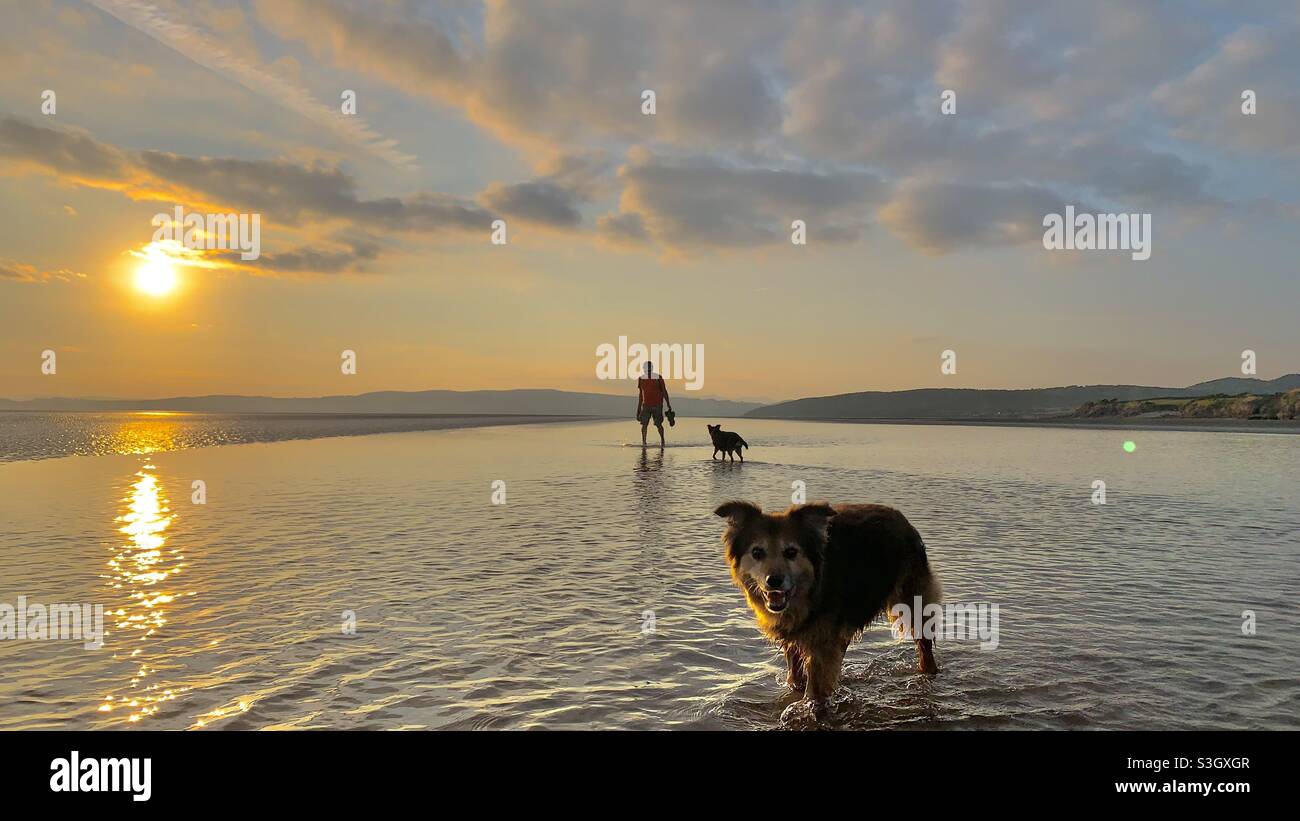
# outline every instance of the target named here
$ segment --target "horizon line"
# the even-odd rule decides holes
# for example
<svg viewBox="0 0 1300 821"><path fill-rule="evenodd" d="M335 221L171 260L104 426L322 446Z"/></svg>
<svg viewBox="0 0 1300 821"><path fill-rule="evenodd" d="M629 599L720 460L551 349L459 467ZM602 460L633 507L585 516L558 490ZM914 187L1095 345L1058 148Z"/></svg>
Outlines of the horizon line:
<svg viewBox="0 0 1300 821"><path fill-rule="evenodd" d="M0 397L0 401L22 403L45 401L130 402L153 402L173 400L193 400L218 398L293 401L356 398L381 394L415 394L441 392L462 394L485 393L517 393L530 391L577 394L587 396L626 397L626 392L615 393L547 387L515 387L511 388L429 388L408 390L383 388L355 393L280 396L254 393L237 393L172 394L152 397L127 396L42 395L23 398ZM865 393L900 393L939 390L999 391L1010 392L1095 387L1133 387L1180 390L1211 382L1236 379L1266 383L1292 376L1300 376L1300 371L1292 371L1270 378L1257 375L1215 377L1184 385L1148 385L1126 382L1071 383L1022 388L962 386L958 387L928 386L887 390L877 389L863 389L774 400L762 399L739 399L710 395L679 395L678 399L724 402L765 406L807 399L830 398Z"/></svg>

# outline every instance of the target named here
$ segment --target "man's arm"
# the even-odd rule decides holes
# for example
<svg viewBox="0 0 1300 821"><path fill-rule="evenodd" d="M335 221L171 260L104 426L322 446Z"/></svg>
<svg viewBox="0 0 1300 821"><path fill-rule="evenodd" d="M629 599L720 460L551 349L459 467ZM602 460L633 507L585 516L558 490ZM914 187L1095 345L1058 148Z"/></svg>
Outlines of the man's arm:
<svg viewBox="0 0 1300 821"><path fill-rule="evenodd" d="M642 395L640 387L639 381L638 379L637 394L636 417L639 419L641 415L642 403Z"/></svg>
<svg viewBox="0 0 1300 821"><path fill-rule="evenodd" d="M661 376L660 381L660 386L668 410L672 410L672 404L664 381Z"/></svg>

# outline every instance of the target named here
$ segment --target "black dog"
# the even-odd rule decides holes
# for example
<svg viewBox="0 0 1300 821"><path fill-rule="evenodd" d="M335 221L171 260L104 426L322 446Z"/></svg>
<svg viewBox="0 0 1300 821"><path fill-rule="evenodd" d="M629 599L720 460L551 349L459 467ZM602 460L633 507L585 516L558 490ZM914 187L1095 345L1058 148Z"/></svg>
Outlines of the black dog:
<svg viewBox="0 0 1300 821"><path fill-rule="evenodd" d="M722 431L720 425L706 425L715 448L711 458L715 458L720 450L726 457L733 453L740 456L742 463L744 460L741 448L749 448L747 443L738 433ZM734 455L730 458L734 462Z"/></svg>

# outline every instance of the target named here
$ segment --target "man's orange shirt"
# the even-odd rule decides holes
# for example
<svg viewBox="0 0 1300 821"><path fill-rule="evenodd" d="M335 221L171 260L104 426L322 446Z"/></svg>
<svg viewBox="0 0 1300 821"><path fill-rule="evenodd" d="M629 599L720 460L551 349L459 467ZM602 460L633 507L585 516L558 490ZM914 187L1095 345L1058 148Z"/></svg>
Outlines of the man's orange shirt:
<svg viewBox="0 0 1300 821"><path fill-rule="evenodd" d="M641 397L641 403L643 407L657 407L662 405L665 392L662 377L657 377L650 379L638 377L638 386Z"/></svg>

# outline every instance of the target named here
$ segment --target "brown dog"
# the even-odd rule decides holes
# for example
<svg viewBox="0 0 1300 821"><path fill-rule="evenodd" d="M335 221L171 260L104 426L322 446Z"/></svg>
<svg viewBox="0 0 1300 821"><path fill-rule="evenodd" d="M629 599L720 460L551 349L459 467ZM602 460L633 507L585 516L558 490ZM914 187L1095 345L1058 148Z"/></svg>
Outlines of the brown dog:
<svg viewBox="0 0 1300 821"><path fill-rule="evenodd" d="M795 506L780 514L764 513L757 505L734 500L718 507L714 513L729 520L722 538L734 582L741 588L762 632L783 649L789 669L787 684L816 704L824 703L837 686L848 644L885 611L894 622L893 605L900 603L914 609L918 595L922 605L940 602L940 584L928 565L925 546L919 534L899 511L880 505L831 505L818 503ZM938 673L930 639L915 635L919 666L922 673Z"/></svg>

